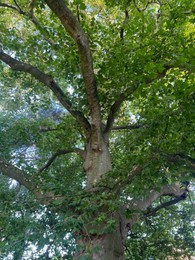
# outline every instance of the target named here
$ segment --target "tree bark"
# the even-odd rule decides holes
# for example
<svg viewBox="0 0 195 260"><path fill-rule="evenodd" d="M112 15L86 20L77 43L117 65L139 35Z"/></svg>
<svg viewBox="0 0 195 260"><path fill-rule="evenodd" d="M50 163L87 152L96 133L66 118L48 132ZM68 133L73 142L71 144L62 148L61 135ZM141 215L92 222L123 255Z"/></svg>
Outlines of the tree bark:
<svg viewBox="0 0 195 260"><path fill-rule="evenodd" d="M107 138L100 133L94 132L94 134L92 133L89 138L86 144L86 151L85 158L83 166L87 176L87 188L90 188L96 185L103 175L110 171L112 168L111 164L111 160L109 151L108 142Z"/></svg>
<svg viewBox="0 0 195 260"><path fill-rule="evenodd" d="M74 259L80 259L81 256L85 256L90 255L90 259L95 260L123 260L124 258L124 246L123 246L127 231L124 225L125 221L122 219L121 214L115 213L113 217L115 218L116 223L114 231L108 233L108 232L102 235L91 235L83 236L83 237L79 242L79 243L84 249L78 253L76 254ZM96 229L100 229L100 232L104 232L105 227L105 223L101 223L103 224Z"/></svg>

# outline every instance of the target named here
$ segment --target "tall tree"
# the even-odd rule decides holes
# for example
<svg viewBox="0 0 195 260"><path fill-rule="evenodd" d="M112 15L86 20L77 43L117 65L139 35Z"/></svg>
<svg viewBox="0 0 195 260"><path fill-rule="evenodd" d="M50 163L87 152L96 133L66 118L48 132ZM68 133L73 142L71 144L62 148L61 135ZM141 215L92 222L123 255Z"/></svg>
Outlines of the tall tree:
<svg viewBox="0 0 195 260"><path fill-rule="evenodd" d="M194 50L194 13L195 7L193 1L159 0L150 1L144 0L97 1L83 0L16 0L1 0L0 4L1 40L0 51L1 67L0 84L1 142L0 147L1 195L1 235L2 255L10 255L17 259L27 259L34 246L39 253L33 257L48 259L62 256L66 259L93 259L110 260L139 258L133 248L133 235L137 228L139 234L143 226L143 221L155 223L159 230L167 208L175 210L180 213L171 214L173 218L184 218L184 212L180 203L189 197L189 186L192 180L195 167L194 140L195 111L194 90L195 55ZM156 259L165 259L165 255L178 254L190 254L192 245L191 241L186 244L189 250L180 252L182 245L178 242L164 253L160 252ZM140 251L140 259L152 256L154 251ZM169 247L171 239L174 235L173 229L167 238L164 234L165 246ZM178 222L173 220L172 225L179 233ZM147 231L143 229L142 242ZM183 234L191 235L191 230L185 233L183 228ZM10 222L11 228L4 224Z"/></svg>

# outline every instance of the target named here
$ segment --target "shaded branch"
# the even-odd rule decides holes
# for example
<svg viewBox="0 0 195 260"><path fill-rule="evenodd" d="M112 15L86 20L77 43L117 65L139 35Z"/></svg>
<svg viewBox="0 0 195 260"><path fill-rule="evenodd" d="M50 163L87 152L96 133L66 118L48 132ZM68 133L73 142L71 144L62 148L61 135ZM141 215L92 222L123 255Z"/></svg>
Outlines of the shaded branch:
<svg viewBox="0 0 195 260"><path fill-rule="evenodd" d="M145 7L141 9L139 7L137 3L136 4L136 0L133 0L135 6L138 12L142 12L146 10L149 4L153 3L149 1L148 1Z"/></svg>
<svg viewBox="0 0 195 260"><path fill-rule="evenodd" d="M173 200L176 204L176 200L178 202L181 200L186 198L187 189L184 190L181 186L180 183L175 183L175 184L163 186L160 191L152 190L151 189L150 193L147 198L143 199L133 199L127 203L127 209L131 210L132 211L132 215L131 219L127 220L127 224L130 229L139 219L141 215L142 217L143 212L147 210L152 204L154 202L162 196L168 196L176 198ZM156 210L160 210L160 207L159 209Z"/></svg>
<svg viewBox="0 0 195 260"><path fill-rule="evenodd" d="M143 125L134 124L134 125L119 126L113 126L111 130L115 130L113 131L118 130L129 130L138 129L143 127Z"/></svg>
<svg viewBox="0 0 195 260"><path fill-rule="evenodd" d="M16 0L14 0L14 2L20 12L23 13L22 9L21 9Z"/></svg>
<svg viewBox="0 0 195 260"><path fill-rule="evenodd" d="M62 155L72 153L76 153L80 155L82 156L80 157L84 157L84 151L80 149L76 148L77 149L70 149L64 150L60 150L53 154L46 164L40 169L39 170L38 172L41 173L45 170L49 168L50 165L54 162L57 157Z"/></svg>
<svg viewBox="0 0 195 260"><path fill-rule="evenodd" d="M49 204L55 200L55 195L51 192L42 192L38 186L37 183L36 175L32 176L33 175L30 176L22 170L21 170L15 166L5 160L1 158L0 159L0 172L4 175L18 182L18 183L26 188L35 195L36 199L42 204L48 205Z"/></svg>
<svg viewBox="0 0 195 260"><path fill-rule="evenodd" d="M167 185L162 187L160 191L152 190L147 198L146 198L142 200L136 200L136 199L129 202L128 207L132 209L143 211L145 210L152 205L153 202L158 199L162 196L180 197L181 196L185 193L186 193L186 189L185 191L181 186L180 183L175 183L177 184Z"/></svg>
<svg viewBox="0 0 195 260"><path fill-rule="evenodd" d="M131 2L132 2L132 0L128 0L126 4L125 11L125 17L121 27L120 33L120 37L122 41L124 38L124 30L125 26L129 19L129 15L128 8L129 7Z"/></svg>
<svg viewBox="0 0 195 260"><path fill-rule="evenodd" d="M32 16L34 12L33 13L34 9L36 0L32 0L29 5L29 12Z"/></svg>
<svg viewBox="0 0 195 260"><path fill-rule="evenodd" d="M180 196L176 198L169 201L165 202L161 204L155 208L151 209L148 210L147 213L143 214L147 217L150 216L155 215L156 212L164 208L166 208L172 205L174 205L178 203L179 201L184 200L186 199L187 193L186 195L187 191L183 191L185 192Z"/></svg>
<svg viewBox="0 0 195 260"><path fill-rule="evenodd" d="M171 154L161 153L160 155L164 157L169 161L174 163L183 162L184 162L191 165L190 166L194 171L195 167L195 159L194 159L189 156L185 155L181 153Z"/></svg>
<svg viewBox="0 0 195 260"><path fill-rule="evenodd" d="M9 8L18 12L20 12L20 11L16 6L4 3L0 3L0 7L4 7Z"/></svg>
<svg viewBox="0 0 195 260"><path fill-rule="evenodd" d="M180 65L176 64L172 63L174 64L164 64L164 70L163 68L162 72L158 72L155 78L152 79L148 78L145 80L146 85L147 84L154 82L152 81L158 80L164 78L169 70L174 68L178 68L178 69L190 72L195 72L195 67L192 65L190 69L190 64L185 64L188 66L186 66L183 64Z"/></svg>
<svg viewBox="0 0 195 260"><path fill-rule="evenodd" d="M122 104L127 98L128 97L132 94L134 93L137 88L138 87L131 87L133 88L129 88L126 92L127 93L122 93L114 103L111 107L110 110L107 121L105 128L104 133L109 133L111 130L115 119L120 108Z"/></svg>
<svg viewBox="0 0 195 260"><path fill-rule="evenodd" d="M45 127L40 127L40 132L46 132L57 131L58 129L59 128Z"/></svg>
<svg viewBox="0 0 195 260"><path fill-rule="evenodd" d="M11 69L16 71L20 71L31 74L34 78L41 82L52 90L52 91L62 105L69 111L71 115L75 117L76 119L82 126L85 130L89 130L90 126L89 122L88 121L84 116L82 112L78 111L72 109L72 105L70 101L68 99L65 94L62 90L57 84L51 76L44 73L37 68L29 64L21 62L13 58L7 54L5 53L0 49L0 59L4 62L11 67Z"/></svg>
<svg viewBox="0 0 195 260"><path fill-rule="evenodd" d="M119 111L120 108L122 103L124 102L126 98L125 94L121 94L119 97L114 103L111 107L110 112L108 116L107 122L106 125L104 132L104 133L108 133L111 129L115 119L118 111Z"/></svg>
<svg viewBox="0 0 195 260"><path fill-rule="evenodd" d="M30 178L26 173L15 166L12 165L12 164L1 158L0 159L0 172L4 175L16 181L21 185L25 186L28 190L33 191L35 188L35 186Z"/></svg>
<svg viewBox="0 0 195 260"><path fill-rule="evenodd" d="M68 34L70 35L77 45L79 54L80 56L81 68L85 86L89 105L91 111L92 123L96 128L100 130L102 126L101 121L101 116L98 96L95 76L93 66L92 56L88 41L84 32L78 20L77 19L66 5L64 0L45 0L50 9L54 12L61 22Z"/></svg>
<svg viewBox="0 0 195 260"><path fill-rule="evenodd" d="M169 121L167 121L165 127L164 131L163 132L161 137L160 138L158 146L158 151L160 151L161 146L163 142L166 137L168 129L169 123Z"/></svg>

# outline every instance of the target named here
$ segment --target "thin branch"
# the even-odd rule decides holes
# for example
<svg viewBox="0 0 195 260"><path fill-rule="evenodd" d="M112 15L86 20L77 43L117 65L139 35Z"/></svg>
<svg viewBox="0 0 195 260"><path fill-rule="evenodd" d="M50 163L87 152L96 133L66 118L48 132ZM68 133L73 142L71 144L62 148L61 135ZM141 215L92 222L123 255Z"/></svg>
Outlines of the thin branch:
<svg viewBox="0 0 195 260"><path fill-rule="evenodd" d="M90 125L88 121L84 116L82 112L78 111L72 109L72 105L70 101L68 99L65 94L50 75L44 73L37 68L29 64L21 62L13 58L7 54L5 53L0 49L0 59L4 62L11 67L12 70L20 71L31 74L34 78L41 82L52 90L52 91L55 95L61 104L69 111L71 115L75 117L85 130L87 131L90 129Z"/></svg>
<svg viewBox="0 0 195 260"><path fill-rule="evenodd" d="M136 0L133 0L135 6L138 12L140 12L140 13L145 11L147 9L148 5L152 3L153 2L148 1L145 7L141 9L140 9L136 2Z"/></svg>
<svg viewBox="0 0 195 260"><path fill-rule="evenodd" d="M122 40L124 40L124 30L125 26L127 23L129 19L129 15L128 8L129 7L131 2L132 2L132 0L128 0L126 4L125 11L125 17L121 27L120 34L121 41Z"/></svg>
<svg viewBox="0 0 195 260"><path fill-rule="evenodd" d="M95 127L95 128L100 130L102 126L101 121L101 117L99 101L98 97L96 81L93 66L92 56L88 41L84 32L79 22L68 7L65 4L64 0L47 0L45 1L50 8L56 15L59 19L67 32L72 38L78 46L78 51L80 56L81 68L88 99L89 106L91 111L92 123Z"/></svg>
<svg viewBox="0 0 195 260"><path fill-rule="evenodd" d="M14 0L14 2L20 12L20 13L24 13L21 8L18 4L16 0Z"/></svg>
<svg viewBox="0 0 195 260"><path fill-rule="evenodd" d="M32 0L29 5L29 12L32 16L33 14L33 13L35 5L36 0Z"/></svg>
<svg viewBox="0 0 195 260"><path fill-rule="evenodd" d="M40 127L40 132L46 132L57 131L59 128L45 127Z"/></svg>
<svg viewBox="0 0 195 260"><path fill-rule="evenodd" d="M0 3L0 7L4 7L12 9L18 12L20 12L20 11L16 6L4 3Z"/></svg>
<svg viewBox="0 0 195 260"><path fill-rule="evenodd" d="M26 17L31 20L31 21L41 33L44 37L47 42L49 42L49 44L53 45L55 44L53 40L51 39L49 34L47 30L42 26L34 15L33 11L35 2L37 0L32 0L29 6L29 12L27 12L23 11L19 5L18 5L16 1L14 1L16 5L16 6L8 4L2 3L0 3L0 7L6 7L18 12L20 14Z"/></svg>
<svg viewBox="0 0 195 260"><path fill-rule="evenodd" d="M65 154L75 153L79 154L83 157L84 155L84 151L80 149L76 148L77 149L60 150L53 154L46 164L40 169L39 170L38 172L41 173L45 170L49 168L50 165L55 161L57 157Z"/></svg>
<svg viewBox="0 0 195 260"><path fill-rule="evenodd" d="M184 163L190 164L191 169L193 169L194 171L195 167L195 159L187 155L181 154L183 153L170 154L164 153L160 153L160 155L164 157L169 161L175 163L182 162L186 162Z"/></svg>
<svg viewBox="0 0 195 260"><path fill-rule="evenodd" d="M111 131L114 121L121 106L124 101L136 91L138 87L135 84L135 86L130 88L125 91L127 92L122 93L114 103L111 107L108 117L104 133L108 133ZM164 69L160 72L157 73L155 78L147 78L143 81L145 84L149 84L157 80L164 78L169 70L173 68L178 68L182 70L194 71L194 68L188 69L184 66L179 66L175 64L164 64Z"/></svg>
<svg viewBox="0 0 195 260"><path fill-rule="evenodd" d="M122 126L113 126L111 130L115 130L113 131L118 130L129 130L138 129L143 127L143 125L133 124L135 125L128 125L124 126L126 125Z"/></svg>
<svg viewBox="0 0 195 260"><path fill-rule="evenodd" d="M159 142L158 146L157 150L158 149L159 152L161 147L161 146L163 142L166 137L168 129L169 123L169 121L167 121L165 127L164 131L163 132Z"/></svg>

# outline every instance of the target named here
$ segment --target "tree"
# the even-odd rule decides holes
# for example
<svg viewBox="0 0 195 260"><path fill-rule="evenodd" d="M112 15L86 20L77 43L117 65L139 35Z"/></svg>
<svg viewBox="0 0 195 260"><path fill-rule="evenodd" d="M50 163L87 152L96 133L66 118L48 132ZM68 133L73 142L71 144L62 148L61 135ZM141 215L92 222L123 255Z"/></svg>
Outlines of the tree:
<svg viewBox="0 0 195 260"><path fill-rule="evenodd" d="M195 7L193 1L160 0L146 1L126 0L114 1L100 0L96 1L84 0L32 0L0 1L1 39L0 56L1 62L1 128L0 162L1 180L1 252L3 256L9 256L15 259L28 259L33 250L37 251L32 258L39 259L97 259L105 260L124 259L138 259L138 251L140 259L155 257L160 260L173 255L191 255L193 248L189 192L195 168L194 149L195 102L194 97L194 55L194 13ZM157 235L164 243L164 251L155 244ZM172 215L172 221L167 229L163 220ZM136 250L138 244L142 246L144 241L148 248L143 251ZM186 220L189 226L180 227L182 218ZM189 243L181 243L180 237L188 237ZM149 226L155 226L156 230L147 231ZM176 214L171 214L168 209L174 210ZM185 251L179 251L186 244Z"/></svg>

